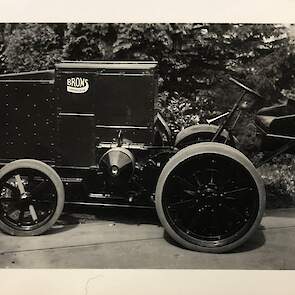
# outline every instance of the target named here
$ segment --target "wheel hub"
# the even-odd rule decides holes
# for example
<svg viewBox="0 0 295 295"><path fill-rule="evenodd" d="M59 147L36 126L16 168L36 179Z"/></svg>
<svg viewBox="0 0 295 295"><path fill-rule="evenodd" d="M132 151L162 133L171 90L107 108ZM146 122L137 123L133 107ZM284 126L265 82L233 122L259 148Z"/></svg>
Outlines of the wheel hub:
<svg viewBox="0 0 295 295"><path fill-rule="evenodd" d="M202 197L208 198L211 199L220 196L220 193L218 189L218 186L214 184L208 184L198 189Z"/></svg>

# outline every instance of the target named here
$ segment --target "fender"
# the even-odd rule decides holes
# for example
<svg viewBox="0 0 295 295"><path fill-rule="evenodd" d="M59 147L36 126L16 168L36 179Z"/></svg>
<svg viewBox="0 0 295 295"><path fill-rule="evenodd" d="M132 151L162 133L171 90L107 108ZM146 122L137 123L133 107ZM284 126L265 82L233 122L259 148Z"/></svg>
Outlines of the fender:
<svg viewBox="0 0 295 295"><path fill-rule="evenodd" d="M177 134L175 141L174 146L176 146L182 141L190 136L201 133L210 133L214 134L217 131L218 127L217 125L207 124L200 124L196 125L193 125L182 130ZM224 129L221 135L225 138L229 138L230 136L228 131Z"/></svg>

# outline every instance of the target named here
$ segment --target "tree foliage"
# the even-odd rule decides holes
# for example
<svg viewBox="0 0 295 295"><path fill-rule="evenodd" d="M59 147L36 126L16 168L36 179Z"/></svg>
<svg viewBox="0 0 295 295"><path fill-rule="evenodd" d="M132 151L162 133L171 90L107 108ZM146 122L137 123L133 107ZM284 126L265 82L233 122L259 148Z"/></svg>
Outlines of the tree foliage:
<svg viewBox="0 0 295 295"><path fill-rule="evenodd" d="M6 41L6 47L3 53L6 67L8 71L15 72L43 69L52 68L57 61L60 60L62 51L60 40L60 38L52 28L50 25L44 24L20 24L12 31L9 37Z"/></svg>
<svg viewBox="0 0 295 295"><path fill-rule="evenodd" d="M232 105L241 90L227 79L232 75L262 93L265 98L260 105L269 105L291 98L295 99L295 27L273 24L183 24L179 23L163 24L159 23L149 24L116 23L90 24L86 23L54 24L15 24L0 24L0 72L17 72L52 68L54 63L63 59L72 60L156 60L159 64L159 94L158 107L166 118L174 134L182 128L192 124L196 124L228 110ZM274 194L295 193L293 174L288 169L289 159L282 158L283 166L274 166L287 172L283 179L268 167L261 172L265 174L268 186ZM236 135L247 149L255 145L255 135L247 125L253 118L254 113L245 113L238 126Z"/></svg>
<svg viewBox="0 0 295 295"><path fill-rule="evenodd" d="M247 81L253 86L262 91L271 103L278 98L282 89L289 87L291 77L294 73L294 69L289 66L294 57L290 58L289 40L287 34L287 28L280 25L258 24L121 24L69 24L67 32L67 40L64 50L64 58L84 60L90 59L155 60L159 61L159 70L161 85L160 91L176 91L191 99L201 99L205 96L209 99L216 99L219 106L231 104L231 97L233 90L226 78L231 74Z"/></svg>
<svg viewBox="0 0 295 295"><path fill-rule="evenodd" d="M294 46L290 42L287 26L268 24L166 24L157 23L153 24L111 23L96 24L78 23L70 24L0 24L0 59L2 71L23 71L48 68L53 66L55 62L62 59L77 60L155 60L159 62L159 71L160 93L166 91L166 100L164 105L175 92L189 100L192 104L197 103L201 114L224 111L231 105L237 93L237 88L228 81L228 76L234 76L247 82L253 87L262 92L269 104L283 98L282 93L289 94L288 90L294 86Z"/></svg>
<svg viewBox="0 0 295 295"><path fill-rule="evenodd" d="M67 30L65 36L64 58L72 60L90 60L109 59L113 59L112 52L112 46L116 38L117 33L116 30L117 24L68 24Z"/></svg>

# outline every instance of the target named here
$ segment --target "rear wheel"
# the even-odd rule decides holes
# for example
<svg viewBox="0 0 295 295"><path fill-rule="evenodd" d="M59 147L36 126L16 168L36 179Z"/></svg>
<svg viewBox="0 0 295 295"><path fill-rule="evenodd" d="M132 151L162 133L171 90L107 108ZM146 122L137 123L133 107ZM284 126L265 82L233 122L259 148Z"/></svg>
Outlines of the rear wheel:
<svg viewBox="0 0 295 295"><path fill-rule="evenodd" d="M50 228L56 221L62 212L64 203L64 188L61 179L55 171L45 163L36 160L26 159L14 161L4 166L0 171L0 229L5 232L12 235L21 235L28 236L41 234Z"/></svg>
<svg viewBox="0 0 295 295"><path fill-rule="evenodd" d="M156 209L162 224L170 236L183 246L192 250L218 253L230 251L245 242L253 233L260 223L265 208L265 191L263 183L252 163L239 151L229 146L218 143L199 143L183 149L173 156L164 168L159 178L156 190Z"/></svg>

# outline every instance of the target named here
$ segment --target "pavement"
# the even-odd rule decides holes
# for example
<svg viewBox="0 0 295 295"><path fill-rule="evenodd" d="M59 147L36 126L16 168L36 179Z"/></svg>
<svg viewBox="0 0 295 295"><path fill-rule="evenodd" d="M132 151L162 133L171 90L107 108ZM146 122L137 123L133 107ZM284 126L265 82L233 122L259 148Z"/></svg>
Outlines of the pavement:
<svg viewBox="0 0 295 295"><path fill-rule="evenodd" d="M195 252L181 248L173 243L165 234L154 212L147 212L139 211L130 217L130 211L102 213L86 214L65 213L60 222L44 235L32 237L15 237L0 233L0 268L85 268L148 269L240 269L265 270L272 269L276 270L285 269L291 270L295 269L295 209L267 210L258 231L243 245L230 253L222 254L212 254Z"/></svg>

